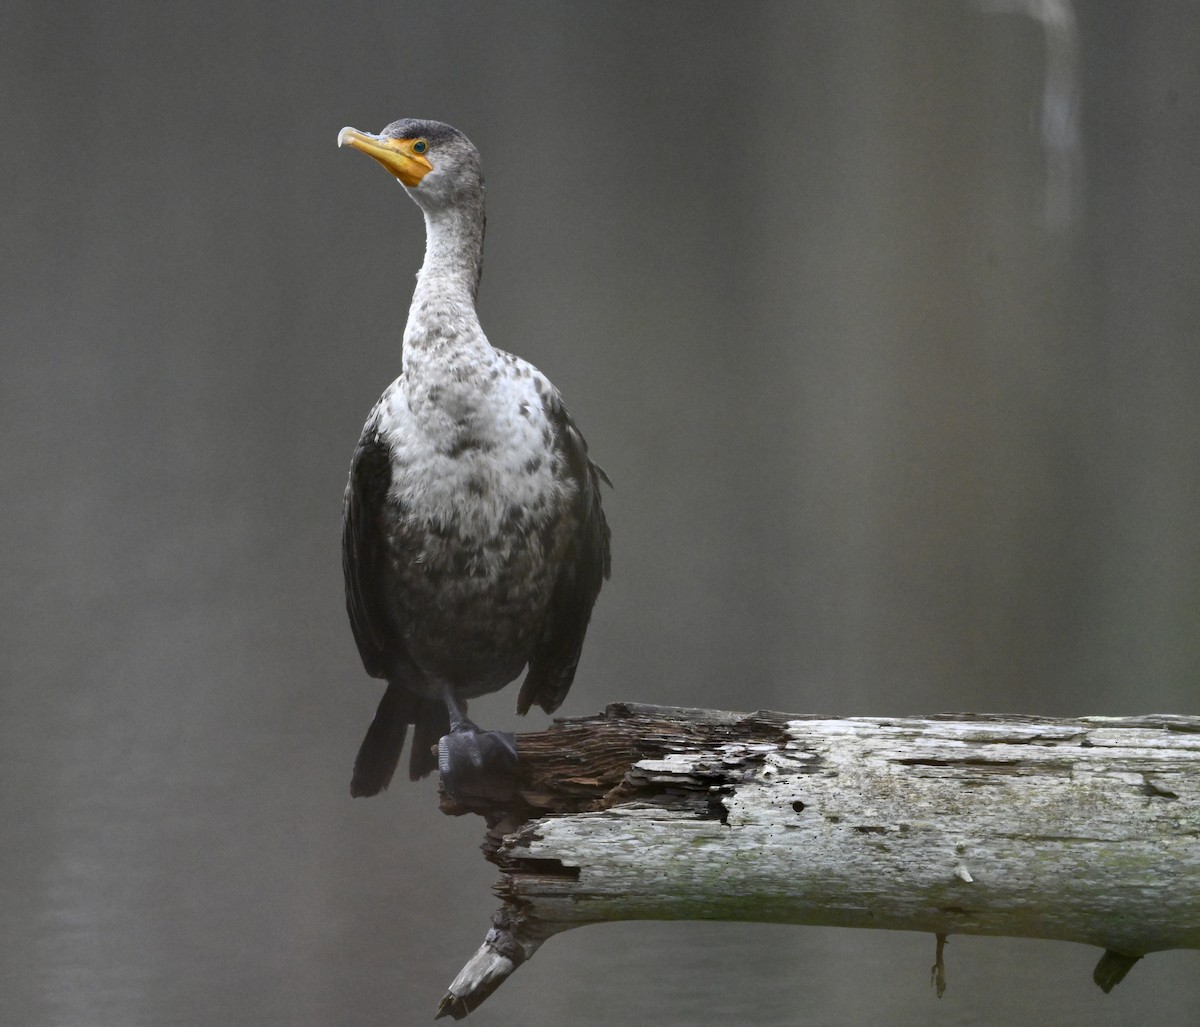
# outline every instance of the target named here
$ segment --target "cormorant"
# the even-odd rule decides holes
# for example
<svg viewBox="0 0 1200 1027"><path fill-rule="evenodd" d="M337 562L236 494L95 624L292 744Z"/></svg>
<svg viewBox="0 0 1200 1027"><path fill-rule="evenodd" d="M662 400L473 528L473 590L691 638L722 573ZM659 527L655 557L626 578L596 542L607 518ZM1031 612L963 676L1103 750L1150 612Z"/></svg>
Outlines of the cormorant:
<svg viewBox="0 0 1200 1027"><path fill-rule="evenodd" d="M476 314L485 220L483 179L478 151L460 131L436 121L402 119L375 135L344 127L337 141L370 155L395 177L425 214L427 247L403 333L402 372L370 412L353 457L343 510L343 562L349 618L365 670L388 685L355 760L350 794L370 797L388 786L398 763L408 725L414 726L409 775L415 780L439 766L449 789L486 787L487 777L516 761L512 734L481 731L466 718L467 699L501 689L528 667L516 707L521 714L537 703L548 713L559 707L572 683L593 605L610 569L610 533L601 507L600 482L608 477L589 457L587 446L554 386L532 364L489 345Z"/></svg>

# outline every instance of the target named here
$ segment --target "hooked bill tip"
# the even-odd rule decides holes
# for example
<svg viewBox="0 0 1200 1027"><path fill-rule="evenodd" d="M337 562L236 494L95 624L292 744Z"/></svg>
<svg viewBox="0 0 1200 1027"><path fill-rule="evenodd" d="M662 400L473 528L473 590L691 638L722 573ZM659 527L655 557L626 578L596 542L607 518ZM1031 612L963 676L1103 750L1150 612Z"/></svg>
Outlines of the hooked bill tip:
<svg viewBox="0 0 1200 1027"><path fill-rule="evenodd" d="M339 147L346 145L350 137L358 132L357 130L349 126L345 126L338 132L337 143Z"/></svg>

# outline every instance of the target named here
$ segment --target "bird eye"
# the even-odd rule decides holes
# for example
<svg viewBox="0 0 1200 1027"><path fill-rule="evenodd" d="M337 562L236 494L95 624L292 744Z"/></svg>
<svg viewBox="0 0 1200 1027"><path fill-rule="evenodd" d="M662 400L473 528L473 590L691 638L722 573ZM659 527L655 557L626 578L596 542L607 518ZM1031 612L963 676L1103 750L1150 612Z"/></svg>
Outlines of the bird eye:
<svg viewBox="0 0 1200 1027"><path fill-rule="evenodd" d="M425 140L421 139L416 141L412 144L412 151L417 154L423 154L428 148L428 144Z"/></svg>

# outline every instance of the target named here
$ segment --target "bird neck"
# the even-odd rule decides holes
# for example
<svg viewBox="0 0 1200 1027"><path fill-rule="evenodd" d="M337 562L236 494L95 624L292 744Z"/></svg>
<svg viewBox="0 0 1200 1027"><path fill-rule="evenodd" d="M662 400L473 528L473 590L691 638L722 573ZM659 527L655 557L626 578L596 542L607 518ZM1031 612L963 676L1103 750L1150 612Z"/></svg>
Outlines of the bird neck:
<svg viewBox="0 0 1200 1027"><path fill-rule="evenodd" d="M425 213L427 239L425 259L419 274L415 299L420 297L445 299L458 302L473 309L476 301L482 268L483 226L482 210L456 208Z"/></svg>
<svg viewBox="0 0 1200 1027"><path fill-rule="evenodd" d="M404 369L410 379L438 368L465 361L472 362L491 349L479 324L475 305L481 270L483 238L483 212L481 199L479 204L425 212L427 239L425 260L418 274L404 339Z"/></svg>

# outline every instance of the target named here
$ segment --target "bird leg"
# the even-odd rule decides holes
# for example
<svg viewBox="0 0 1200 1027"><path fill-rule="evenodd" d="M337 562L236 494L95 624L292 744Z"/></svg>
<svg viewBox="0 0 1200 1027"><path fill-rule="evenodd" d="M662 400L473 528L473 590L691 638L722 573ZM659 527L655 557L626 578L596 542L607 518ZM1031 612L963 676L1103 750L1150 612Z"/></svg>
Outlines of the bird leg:
<svg viewBox="0 0 1200 1027"><path fill-rule="evenodd" d="M438 766L447 793L459 801L475 798L497 801L509 798L515 787L514 767L517 761L515 736L512 732L483 731L469 720L451 685L443 683L443 697L450 720L450 732L438 741Z"/></svg>

